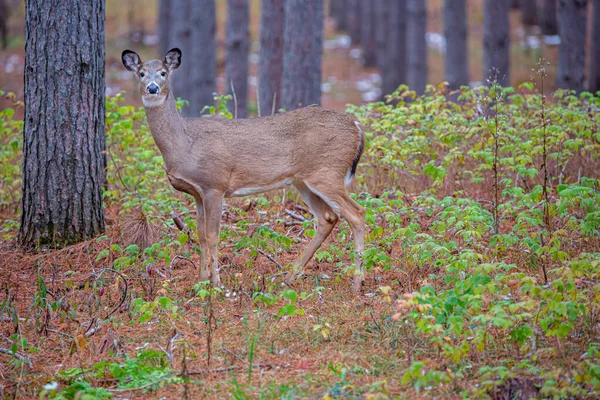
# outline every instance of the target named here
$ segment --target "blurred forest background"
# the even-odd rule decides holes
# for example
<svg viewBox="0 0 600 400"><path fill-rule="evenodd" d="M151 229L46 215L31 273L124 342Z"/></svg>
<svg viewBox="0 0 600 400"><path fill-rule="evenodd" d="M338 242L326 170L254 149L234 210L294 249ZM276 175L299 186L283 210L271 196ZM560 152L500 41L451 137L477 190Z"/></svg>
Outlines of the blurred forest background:
<svg viewBox="0 0 600 400"><path fill-rule="evenodd" d="M405 24L419 18L419 12L426 11L426 29L422 29L423 37L419 37L420 31L404 33L419 36L406 42L406 51L418 51L421 42L426 46L426 65L417 66L419 76L405 79L411 80L419 85L423 82L435 84L449 79L444 69L447 49L444 19L444 0L393 2L383 1L333 0L326 2L325 32L321 84L323 106L343 109L347 103L358 104L380 99L382 94L382 63L377 60L377 52L386 52L386 42L395 40L393 30L383 30L382 15L390 14L390 6L397 3L416 4L417 9L406 9ZM121 66L120 55L124 48L133 48L145 59L162 56L166 42L184 49L184 64L198 66L198 61L187 50L177 39L160 35L161 29L181 30L186 28L184 23L169 28L169 22L190 14L181 7L186 1L172 0L106 0L106 94L113 95L121 91L132 93L136 80ZM503 82L516 87L520 83L529 80L537 62L542 57L549 61L547 92L555 88L559 43L555 1L510 0L510 82ZM0 88L16 94L17 99L23 99L24 38L25 12L23 2L16 0L1 0L0 15L7 32L5 46L0 52ZM467 25L468 81L471 86L484 83L484 0L459 0L457 4L466 4ZM256 115L256 93L259 64L259 46L261 5L259 0L251 0L249 8L248 97L248 110L252 115ZM218 93L225 93L230 88L226 85L227 13L227 0L216 0L216 85ZM128 101L141 106L141 97L128 95ZM12 105L12 100L0 99L0 109ZM176 95L185 99L187 94L180 87L176 87ZM399 63L388 63L388 68L400 69ZM165 19L165 7L175 10ZM592 26L592 13L588 12L588 27ZM589 47L592 40L588 39L588 54L593 54ZM463 56L453 51L454 59ZM424 28L420 22L412 26ZM555 8L548 10L550 2ZM460 25L455 13L454 20ZM586 70L590 68L587 59ZM586 35L591 36L591 28Z"/></svg>

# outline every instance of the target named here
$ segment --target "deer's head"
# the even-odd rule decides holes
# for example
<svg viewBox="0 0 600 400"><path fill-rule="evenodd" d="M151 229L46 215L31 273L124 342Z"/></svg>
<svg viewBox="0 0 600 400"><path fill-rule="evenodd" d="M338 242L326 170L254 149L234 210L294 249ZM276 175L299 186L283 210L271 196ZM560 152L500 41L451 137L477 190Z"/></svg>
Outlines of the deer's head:
<svg viewBox="0 0 600 400"><path fill-rule="evenodd" d="M182 54L178 48L174 48L169 50L162 61L157 59L143 62L136 52L129 50L124 50L122 54L122 61L125 68L135 73L139 80L140 85L139 87L143 102L145 107L156 107L162 105L166 99L169 93L169 76L180 66Z"/></svg>

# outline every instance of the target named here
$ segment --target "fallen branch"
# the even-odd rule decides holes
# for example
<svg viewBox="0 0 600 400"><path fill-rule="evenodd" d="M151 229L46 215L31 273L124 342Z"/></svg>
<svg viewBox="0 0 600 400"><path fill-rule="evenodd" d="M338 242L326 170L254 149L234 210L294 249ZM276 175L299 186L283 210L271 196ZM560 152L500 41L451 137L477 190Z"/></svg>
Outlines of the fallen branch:
<svg viewBox="0 0 600 400"><path fill-rule="evenodd" d="M190 242L197 244L196 240L194 239L193 238L191 232L187 226L181 219L179 215L175 212L173 211L172 210L170 214L174 222L178 229L187 234Z"/></svg>
<svg viewBox="0 0 600 400"><path fill-rule="evenodd" d="M30 360L26 357L18 353L13 353L13 351L9 349L5 348L0 348L0 353L6 354L12 356L17 359L25 363L31 368L32 364Z"/></svg>
<svg viewBox="0 0 600 400"><path fill-rule="evenodd" d="M272 256L266 253L260 249L258 249L258 252L267 258L274 263L277 267L281 269L282 267Z"/></svg>
<svg viewBox="0 0 600 400"><path fill-rule="evenodd" d="M286 214L295 219L302 222L307 221L305 220L307 219L302 216L291 211L286 209L287 210L284 210Z"/></svg>

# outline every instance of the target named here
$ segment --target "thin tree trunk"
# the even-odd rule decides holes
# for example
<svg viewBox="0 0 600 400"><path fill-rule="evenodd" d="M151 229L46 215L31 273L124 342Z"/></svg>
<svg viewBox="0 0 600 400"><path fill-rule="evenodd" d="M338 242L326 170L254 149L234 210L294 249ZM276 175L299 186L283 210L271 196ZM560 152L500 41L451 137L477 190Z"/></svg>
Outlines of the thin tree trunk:
<svg viewBox="0 0 600 400"><path fill-rule="evenodd" d="M25 102L23 162L22 211L19 241L22 246L31 247L41 244L59 245L72 243L91 238L105 230L101 191L105 175L105 123L104 42L105 0L89 0L85 2L74 0L26 0L25 79Z"/></svg>
<svg viewBox="0 0 600 400"><path fill-rule="evenodd" d="M228 14L226 38L226 81L228 93L232 94L235 93L235 98L238 108L235 110L234 100L229 103L229 108L236 117L241 118L247 118L248 86L248 54L250 45L249 28L249 7L248 0L228 0Z"/></svg>
<svg viewBox="0 0 600 400"><path fill-rule="evenodd" d="M346 11L346 24L347 30L352 42L352 45L359 45L361 38L361 0L347 0L346 3L347 10Z"/></svg>
<svg viewBox="0 0 600 400"><path fill-rule="evenodd" d="M425 0L407 0L407 9L408 13L407 28L407 82L410 88L415 91L418 95L422 95L425 91L428 77L428 68L427 57L428 49L426 41L427 19L427 6Z"/></svg>
<svg viewBox="0 0 600 400"><path fill-rule="evenodd" d="M468 57L466 0L445 0L444 7L444 28L447 45L446 48L445 71L445 78L451 89L457 89L464 85L469 85Z"/></svg>
<svg viewBox="0 0 600 400"><path fill-rule="evenodd" d="M377 64L377 56L378 42L377 33L378 15L376 2L361 2L361 24L362 22L361 31L361 36L363 67L375 67Z"/></svg>
<svg viewBox="0 0 600 400"><path fill-rule="evenodd" d="M579 93L584 90L585 75L586 47L587 5L587 0L560 0L558 13L561 42L559 50L559 63L557 77L557 87L567 89L574 90Z"/></svg>
<svg viewBox="0 0 600 400"><path fill-rule="evenodd" d="M158 18L157 25L158 45L159 53L161 57L165 55L170 49L169 46L171 41L169 36L171 32L171 10L170 8L171 4L171 0L159 0Z"/></svg>
<svg viewBox="0 0 600 400"><path fill-rule="evenodd" d="M382 79L382 90L383 94L390 94L396 90L398 86L406 82L406 51L407 47L406 36L406 0L390 0L387 6L389 18L386 24L388 27L388 37L386 43L386 53Z"/></svg>
<svg viewBox="0 0 600 400"><path fill-rule="evenodd" d="M217 59L216 26L216 9L214 0L194 0L191 16L192 27L191 34L191 47L189 56L186 61L185 53L183 56L183 63L188 63L188 68L187 83L190 88L190 92L189 96L190 104L189 110L187 114L193 116L200 116L204 107L214 103L213 95L216 91ZM177 70L174 74L175 76L181 71Z"/></svg>
<svg viewBox="0 0 600 400"><path fill-rule="evenodd" d="M542 33L545 35L558 35L557 9L557 0L541 0L540 15L540 21Z"/></svg>
<svg viewBox="0 0 600 400"><path fill-rule="evenodd" d="M522 24L527 27L536 25L538 20L537 15L537 0L520 0L521 20Z"/></svg>
<svg viewBox="0 0 600 400"><path fill-rule="evenodd" d="M281 84L283 72L283 57L284 35L285 9L284 0L261 0L260 48L259 61L259 86L260 112L262 116L271 115L273 111L277 111L280 107L281 101Z"/></svg>
<svg viewBox="0 0 600 400"><path fill-rule="evenodd" d="M510 49L509 0L485 0L484 9L484 65L483 78L489 85L491 80L497 79L498 83L503 86L508 86L510 83Z"/></svg>
<svg viewBox="0 0 600 400"><path fill-rule="evenodd" d="M324 6L323 0L285 0L285 13L284 72L282 84L282 106L288 111L304 106L321 103L321 79L322 69Z"/></svg>
<svg viewBox="0 0 600 400"><path fill-rule="evenodd" d="M592 11L591 53L589 89L592 93L600 92L600 0L593 0Z"/></svg>

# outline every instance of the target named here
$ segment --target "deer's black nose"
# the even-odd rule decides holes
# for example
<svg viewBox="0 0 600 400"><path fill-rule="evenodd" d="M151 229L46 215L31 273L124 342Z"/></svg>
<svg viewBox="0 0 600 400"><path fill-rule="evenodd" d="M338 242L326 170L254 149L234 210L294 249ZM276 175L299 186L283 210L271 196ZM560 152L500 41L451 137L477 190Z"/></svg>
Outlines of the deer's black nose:
<svg viewBox="0 0 600 400"><path fill-rule="evenodd" d="M147 88L148 93L153 94L157 94L159 92L159 88L156 84L152 83Z"/></svg>

